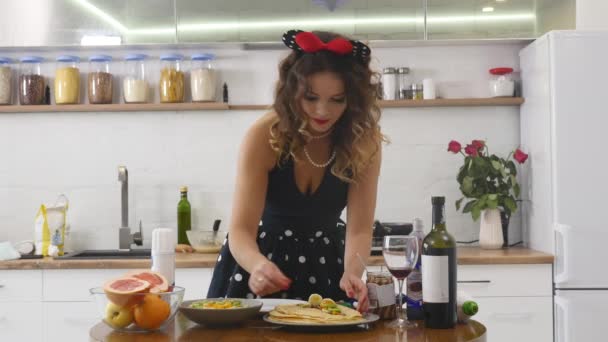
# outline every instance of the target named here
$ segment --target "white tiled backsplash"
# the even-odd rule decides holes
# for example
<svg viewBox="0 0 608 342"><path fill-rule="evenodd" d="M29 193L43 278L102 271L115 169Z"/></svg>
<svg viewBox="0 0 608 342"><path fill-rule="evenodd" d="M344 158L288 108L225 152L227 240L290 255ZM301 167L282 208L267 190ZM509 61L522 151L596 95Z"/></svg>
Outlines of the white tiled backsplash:
<svg viewBox="0 0 608 342"><path fill-rule="evenodd" d="M70 201L69 218L72 228L69 245L72 249L93 248L117 248L120 217L120 186L117 179L117 165L126 165L129 171L130 226L134 229L143 221L145 245L149 245L152 228L175 226L179 186L188 185L195 229L210 229L214 219L222 218L224 230L228 228L238 149L244 131L264 111L206 111L202 112L72 113L1 114L0 122L0 241L9 240L14 242L33 238L34 218L40 203L52 203L60 193L66 194ZM487 139L492 152L506 154L519 143L519 107L452 107L448 108L409 108L387 109L383 111L382 127L393 143L385 147L376 214L382 220L410 220L421 216L430 225L430 195L447 195L447 217L449 230L460 240L477 239L479 223L473 223L469 216L456 212L453 203L460 195L455 177L463 158L446 151L448 140L469 141L476 138ZM487 97L487 69L497 66L518 67L518 52L522 45L508 43L374 49L376 66L409 66L418 82L425 76L436 80L439 97ZM217 65L229 86L231 103L270 103L276 74L276 64L286 51L245 51L224 49L216 51L219 57ZM512 220L513 242L521 238L520 219L518 215ZM45 73L52 76L53 65L47 65ZM124 52L110 51L117 58ZM183 50L183 54L190 55L195 50ZM84 58L94 52L79 53ZM81 71L86 72L86 62Z"/></svg>

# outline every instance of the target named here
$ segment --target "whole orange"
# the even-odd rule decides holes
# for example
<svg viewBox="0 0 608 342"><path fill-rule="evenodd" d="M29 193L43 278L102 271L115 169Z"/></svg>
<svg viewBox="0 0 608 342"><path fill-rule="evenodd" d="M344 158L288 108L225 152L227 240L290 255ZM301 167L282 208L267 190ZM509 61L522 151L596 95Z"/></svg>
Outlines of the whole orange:
<svg viewBox="0 0 608 342"><path fill-rule="evenodd" d="M162 299L159 295L153 294L146 295L141 303L135 306L134 315L135 324L139 327L145 329L158 329L162 324L170 315L170 305Z"/></svg>

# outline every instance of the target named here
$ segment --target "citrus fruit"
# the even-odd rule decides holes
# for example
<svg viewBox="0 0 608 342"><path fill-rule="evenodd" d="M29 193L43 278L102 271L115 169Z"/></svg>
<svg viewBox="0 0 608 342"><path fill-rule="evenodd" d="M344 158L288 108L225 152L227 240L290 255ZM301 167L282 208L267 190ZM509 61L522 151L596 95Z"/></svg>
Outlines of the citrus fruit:
<svg viewBox="0 0 608 342"><path fill-rule="evenodd" d="M126 276L132 277L146 281L150 283L150 287L149 292L154 293L167 292L169 288L169 285L165 277L159 273L149 270L137 270L129 272Z"/></svg>
<svg viewBox="0 0 608 342"><path fill-rule="evenodd" d="M308 299L308 303L312 306L314 307L318 307L321 303L323 298L318 294L314 293L316 294L311 294Z"/></svg>
<svg viewBox="0 0 608 342"><path fill-rule="evenodd" d="M148 294L144 296L143 301L135 306L134 311L134 316L135 324L141 328L151 330L158 329L167 318L169 317L171 309L169 304L162 299L159 295L153 294Z"/></svg>
<svg viewBox="0 0 608 342"><path fill-rule="evenodd" d="M139 293L147 292L150 287L150 283L144 280L131 277L122 277L120 278L116 278L111 280L104 285L104 291L108 299L113 303L120 307L126 307L131 306L139 301L141 296L136 295Z"/></svg>

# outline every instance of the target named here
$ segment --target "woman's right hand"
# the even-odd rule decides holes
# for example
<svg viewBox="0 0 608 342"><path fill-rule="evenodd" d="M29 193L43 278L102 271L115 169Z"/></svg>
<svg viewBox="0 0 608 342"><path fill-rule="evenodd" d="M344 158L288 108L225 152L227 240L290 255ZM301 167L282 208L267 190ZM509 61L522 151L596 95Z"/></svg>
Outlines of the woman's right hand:
<svg viewBox="0 0 608 342"><path fill-rule="evenodd" d="M266 259L258 263L257 263L250 274L249 281L248 283L251 290L257 295L264 296L283 290L287 290L291 284L291 279L285 276L277 266L269 260Z"/></svg>

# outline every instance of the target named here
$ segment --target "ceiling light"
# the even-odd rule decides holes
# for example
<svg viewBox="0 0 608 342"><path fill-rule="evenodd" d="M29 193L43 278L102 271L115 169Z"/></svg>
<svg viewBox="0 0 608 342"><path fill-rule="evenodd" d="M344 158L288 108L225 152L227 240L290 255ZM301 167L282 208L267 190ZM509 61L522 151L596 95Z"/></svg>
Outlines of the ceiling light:
<svg viewBox="0 0 608 342"><path fill-rule="evenodd" d="M483 9L482 7L482 12L486 13L489 12L493 12L494 10L494 8L492 7L484 7Z"/></svg>

